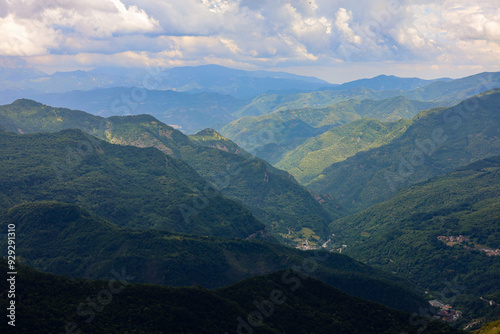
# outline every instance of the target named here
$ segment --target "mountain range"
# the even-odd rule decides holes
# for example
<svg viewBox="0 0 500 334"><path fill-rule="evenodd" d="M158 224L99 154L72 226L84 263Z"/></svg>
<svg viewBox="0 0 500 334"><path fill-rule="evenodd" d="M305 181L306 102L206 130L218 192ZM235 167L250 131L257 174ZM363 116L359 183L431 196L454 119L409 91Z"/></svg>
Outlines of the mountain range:
<svg viewBox="0 0 500 334"><path fill-rule="evenodd" d="M351 100L340 102L324 108L310 108L276 111L272 113L256 117L243 117L227 125L220 129L221 134L235 141L244 148L274 164L278 163L286 154L304 144L308 139L320 136L329 130L365 118L371 118L383 121L397 121L401 119L409 119L416 115L419 111L444 105L440 103L415 101L400 96L381 100Z"/></svg>
<svg viewBox="0 0 500 334"><path fill-rule="evenodd" d="M268 161L275 164L276 167L288 171L301 183L306 184L313 179L319 176L325 168L337 162L343 161L361 151L364 151L387 144L405 132L411 122L403 119L393 122L382 122L376 119L364 118L344 125L336 127L317 136L308 139L296 148L285 151L278 161L269 157ZM256 153L266 159L265 148L261 150L257 149Z"/></svg>
<svg viewBox="0 0 500 334"><path fill-rule="evenodd" d="M489 334L500 317L499 267L500 251L499 211L500 125L500 73L482 73L464 78L427 80L382 75L335 86L315 78L276 72L235 70L215 65L197 67L133 69L106 67L85 71L43 73L14 57L0 59L0 107L0 233L16 225L16 264L19 275L18 321L20 332L35 332L154 333L258 333L459 333L436 318L458 328L474 330L491 321L482 331ZM0 295L6 295L8 287L2 279ZM276 291L284 292L285 301L276 300ZM0 238L0 247L7 248L6 238ZM120 281L124 289L115 289Z"/></svg>
<svg viewBox="0 0 500 334"><path fill-rule="evenodd" d="M181 159L196 171L187 168L187 174L199 174L209 183L192 186L200 196L184 202L168 205L174 210L180 205L184 217L196 216L199 220L203 215L197 208L202 207L206 210L212 208L213 191L220 191L222 195L243 202L255 216L267 226L267 230L277 237L293 244L301 241L302 237L298 237L296 241L289 240L288 235L291 229L298 231L307 227L318 240L325 239L327 226L334 219L347 214L334 198L313 193L299 184L286 172L276 169L263 160L250 156L228 152L221 146L216 148L198 144L204 140L194 140L148 115L104 118L79 111L50 107L28 100L18 100L12 104L0 107L0 124L10 131L17 133L55 132L67 129L78 129L113 144L130 145L140 147L154 147L171 157ZM78 142L69 146L76 150ZM85 166L79 164L77 170L79 171ZM54 158L47 158L51 164ZM144 223L150 220L143 218ZM28 143L32 139L25 139ZM242 148L236 151L243 152ZM131 152L126 154L135 155Z"/></svg>
<svg viewBox="0 0 500 334"><path fill-rule="evenodd" d="M42 93L64 93L77 90L92 90L100 88L125 87L143 87L148 89L169 90L192 93L208 92L229 95L239 98L250 98L271 91L277 92L281 91L286 92L310 91L335 86L317 78L297 75L283 72L265 71L250 71L238 70L216 65L206 65L191 67L159 68L161 67L141 68L98 67L88 71L55 72L49 75L27 65L25 61L17 58L7 58L3 57L0 61L0 76L3 80L0 86L0 90L32 91Z"/></svg>
<svg viewBox="0 0 500 334"><path fill-rule="evenodd" d="M113 145L92 137L78 130L67 130L54 134L44 133L20 135L4 132L0 133L1 169L1 204L2 210L27 201L54 200L82 205L97 214L119 225L134 228L155 228L200 235L210 235L245 238L266 228L247 209L240 204L224 198L184 162L164 154L155 148L143 149L127 146ZM211 205L197 207L196 213L188 216L188 211L195 203L205 201L209 192Z"/></svg>
<svg viewBox="0 0 500 334"><path fill-rule="evenodd" d="M358 210L363 209L389 198L399 189L444 173L486 157L500 154L499 130L500 116L497 109L500 101L500 90L495 89L466 100L450 108L438 108L420 112L412 119L412 123L404 133L387 144L367 151L360 152L353 156L328 167L315 179L309 183L309 187L318 192L335 195L344 206Z"/></svg>
<svg viewBox="0 0 500 334"><path fill-rule="evenodd" d="M243 116L257 116L270 113L277 110L311 108L324 108L341 101L370 99L379 100L401 96L420 101L431 101L446 106L500 86L500 73L484 73L453 80L448 79L424 80L416 78L400 78L392 76L379 76L338 85L333 85L315 78L280 72L262 71L242 71L216 65L207 65L195 67L133 69L108 67L98 68L88 71L60 72L48 75L22 64L17 58L3 60L0 72L7 79L0 82L0 103L7 104L21 98L30 98L49 105L81 110L102 116L150 114L167 124L177 127L186 133L192 134L209 127L217 129ZM18 78L8 73L22 73L29 73L26 78L22 76Z"/></svg>

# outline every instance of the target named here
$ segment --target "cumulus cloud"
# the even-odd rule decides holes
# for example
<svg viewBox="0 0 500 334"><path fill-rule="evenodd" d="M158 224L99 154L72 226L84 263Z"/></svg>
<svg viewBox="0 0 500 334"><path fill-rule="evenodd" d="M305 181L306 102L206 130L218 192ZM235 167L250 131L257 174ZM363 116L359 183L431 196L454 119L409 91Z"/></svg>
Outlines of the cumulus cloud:
<svg viewBox="0 0 500 334"><path fill-rule="evenodd" d="M115 57L122 62L130 55L133 63L192 64L214 61L239 64L246 67L320 65L356 62L408 62L429 61L458 64L497 64L500 57L500 11L496 0L479 0L472 3L464 0L447 0L437 3L430 0L360 0L355 2L344 0L71 0L6 0L6 5L0 9L0 55L38 56L45 61L59 61L63 56L66 62L74 55L75 62L97 62Z"/></svg>
<svg viewBox="0 0 500 334"><path fill-rule="evenodd" d="M136 6L125 7L125 5L118 0L109 0L108 8L91 7L66 9L61 7L49 8L43 12L43 22L48 26L57 26L70 28L74 29L77 33L87 37L102 38L111 37L115 34L120 34L143 33L152 32L159 29L158 21L150 17Z"/></svg>
<svg viewBox="0 0 500 334"><path fill-rule="evenodd" d="M0 30L2 37L2 41L0 45L0 54L5 55L38 55L51 52L68 45L73 50L62 50L62 52L76 52L91 39L113 38L117 35L155 32L160 29L158 21L151 17L136 6L127 7L119 0L102 0L78 1L71 2L64 0L55 0L46 2L35 0L7 1L9 12L7 16L0 18Z"/></svg>
<svg viewBox="0 0 500 334"><path fill-rule="evenodd" d="M362 38L355 33L349 26L349 23L352 19L352 12L348 11L344 8L339 8L336 15L335 25L340 32L344 35L348 42L358 44L362 44Z"/></svg>
<svg viewBox="0 0 500 334"><path fill-rule="evenodd" d="M53 29L44 25L43 23L26 19L17 19L14 15L10 14L0 19L0 36L3 36L0 40L0 51L1 55L14 56L21 56L41 54L47 53L49 48L56 47L62 36Z"/></svg>

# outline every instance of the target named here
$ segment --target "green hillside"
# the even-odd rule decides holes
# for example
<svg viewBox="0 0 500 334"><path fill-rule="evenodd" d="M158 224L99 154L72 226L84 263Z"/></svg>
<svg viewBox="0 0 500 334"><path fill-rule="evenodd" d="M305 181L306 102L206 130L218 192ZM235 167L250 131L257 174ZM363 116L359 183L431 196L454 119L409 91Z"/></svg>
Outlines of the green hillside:
<svg viewBox="0 0 500 334"><path fill-rule="evenodd" d="M496 334L500 333L500 320L493 322L486 325L482 328L476 332L473 333L478 334Z"/></svg>
<svg viewBox="0 0 500 334"><path fill-rule="evenodd" d="M288 173L276 169L261 159L249 159L219 150L202 147L183 146L182 151L182 157L206 179L212 182L222 193L230 198L241 200L252 212L255 216L265 223L269 231L275 235L282 236L284 241L294 244L303 242L299 240L287 240L286 234L292 229L297 230L304 228L312 229L314 237L309 240L315 244L327 236L326 230L328 225L332 220L341 216L344 212L335 200L328 196L316 198L311 192L297 183ZM334 203L336 212L332 214L329 210L318 201L326 199Z"/></svg>
<svg viewBox="0 0 500 334"><path fill-rule="evenodd" d="M197 144L199 146L204 146L213 148L230 153L240 155L247 158L251 158L251 154L241 148L230 140L224 137L212 129L205 129L193 135L188 136L190 140Z"/></svg>
<svg viewBox="0 0 500 334"><path fill-rule="evenodd" d="M467 317L500 316L500 308L491 306L479 297L498 302L500 297L500 250L500 210L500 156L479 161L450 173L401 190L391 199L348 217L333 222L331 227L339 241L348 245L344 252L359 260L406 278L426 289L434 292L434 296L439 297L441 292L453 282L455 294L446 292L459 309L470 311Z"/></svg>
<svg viewBox="0 0 500 334"><path fill-rule="evenodd" d="M64 332L105 333L208 333L213 334L253 332L260 333L338 333L389 334L402 332L415 333L425 325L426 333L433 334L459 333L457 331L441 323L419 318L411 318L412 322L408 321L410 314L390 309L378 304L353 297L313 279L303 279L298 289L293 282L284 281L282 277L286 272L251 278L224 289L212 291L199 288L174 288L156 285L132 284L128 280L125 272L119 272L108 281L92 281L68 278L40 272L24 266L19 266L17 278L20 283L16 291L16 333L38 333L43 334ZM3 295L8 291L7 280L1 279L0 290ZM3 332L11 330L4 319L0 326ZM1 298L0 304L3 310L7 308L7 298ZM2 259L0 263L5 267L6 261Z"/></svg>
<svg viewBox="0 0 500 334"><path fill-rule="evenodd" d="M150 147L157 130L156 124L163 124L151 116L145 115L134 116L134 120L144 126L138 131L135 127L134 123L130 122L128 117L115 116L108 118L93 115L82 111L63 108L54 108L28 99L20 99L8 105L0 106L0 124L9 131L18 133L56 132L68 129L79 129L91 135L115 144L129 143L134 146L143 147ZM161 128L162 142L155 146L161 151L175 157L181 157L177 147L191 143L186 136L170 127L166 126Z"/></svg>
<svg viewBox="0 0 500 334"><path fill-rule="evenodd" d="M396 190L447 172L486 157L500 154L500 114L497 109L500 104L500 90L496 89L464 101L454 107L433 109L421 112L412 120L412 124L405 133L388 144L355 155L343 161L332 165L324 170L319 177L310 182L308 186L319 193L329 193L338 198L343 206L356 210L360 210L392 197Z"/></svg>
<svg viewBox="0 0 500 334"><path fill-rule="evenodd" d="M375 98L379 92L360 87L341 91L331 90L314 91L309 93L300 93L287 95L269 94L264 94L256 97L248 103L232 113L236 118L265 115L280 110L291 110L305 108L323 108L338 102L354 99L357 100ZM396 96L392 94L390 97Z"/></svg>
<svg viewBox="0 0 500 334"><path fill-rule="evenodd" d="M312 194L305 188L301 186L287 173L276 169L264 161L250 156L235 144L216 133L206 130L190 138L182 133L147 115L103 118L78 111L50 107L28 100L19 100L10 105L0 106L0 123L11 131L27 133L44 131L51 132L71 128L76 128L115 144L143 147L154 147L171 156L184 160L212 185L224 195L242 202L264 223L272 234L279 237L288 233L290 229L300 230L305 227L314 230L312 242L317 244L319 239L326 238L326 228L332 220L345 214L343 210L331 196L321 196ZM196 188L206 194L183 207L185 214L189 217L197 212L199 207L206 209L213 208L210 188L205 189L205 185ZM304 238L300 237L293 240L285 237L284 241L293 244L302 243Z"/></svg>
<svg viewBox="0 0 500 334"><path fill-rule="evenodd" d="M276 167L287 171L293 175L300 183L305 184L316 177L327 167L336 162L342 161L358 152L381 146L388 143L403 133L410 124L410 121L402 120L394 122L383 122L372 119L364 118L332 129L318 136L309 139L295 149L286 153L282 159L275 164Z"/></svg>
<svg viewBox="0 0 500 334"><path fill-rule="evenodd" d="M396 121L402 118L407 119L411 118L422 110L445 105L444 103L413 101L403 97L399 96L381 100L353 100L343 101L320 108L307 107L300 109L281 109L272 113L256 117L243 117L224 126L220 131L222 135L233 140L245 149L254 152L263 158L269 158L265 154L270 150L279 150L273 154L278 157L268 160L272 163L278 162L287 152L296 148L308 138L315 137L336 126L340 126L364 118L371 118L386 122L391 121ZM297 123L301 124L299 128Z"/></svg>
<svg viewBox="0 0 500 334"><path fill-rule="evenodd" d="M145 149L127 146L113 145L90 136L78 130L66 130L53 134L45 133L25 135L18 135L6 132L0 132L0 209L5 209L27 201L52 200L77 204L114 223L132 228L159 228L177 232L205 235L245 238L266 228L245 207L222 196L184 162L166 155L154 148ZM186 219L187 211L196 203L202 203L207 197L210 193L210 205L198 206L196 211Z"/></svg>
<svg viewBox="0 0 500 334"><path fill-rule="evenodd" d="M127 274L134 276L134 282L189 286L201 285L210 288L223 287L250 276L265 274L279 270L292 269L303 276L311 275L352 295L382 303L393 308L409 311L415 311L426 303L405 281L356 261L344 255L327 252L306 252L276 244L260 241L181 235L159 230L136 230L124 229L91 215L77 206L58 202L38 202L22 204L11 209L0 219L2 230L6 230L8 224L16 224L16 258L23 263L38 269L57 274L94 279L106 278L112 270L126 269ZM4 239L0 245L6 247Z"/></svg>
<svg viewBox="0 0 500 334"><path fill-rule="evenodd" d="M444 81L438 81L414 90L400 94L411 99L430 101L453 101L458 102L471 97L485 92L492 89L500 87L500 72L485 72L446 82Z"/></svg>

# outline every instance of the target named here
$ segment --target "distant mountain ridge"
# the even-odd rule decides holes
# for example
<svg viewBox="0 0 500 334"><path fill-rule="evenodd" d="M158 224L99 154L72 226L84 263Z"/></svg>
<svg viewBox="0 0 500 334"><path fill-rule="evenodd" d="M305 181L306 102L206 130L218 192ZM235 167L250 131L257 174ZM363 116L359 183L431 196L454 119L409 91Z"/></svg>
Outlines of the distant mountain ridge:
<svg viewBox="0 0 500 334"><path fill-rule="evenodd" d="M444 105L449 105L483 92L500 86L500 73L482 73L464 78L447 81L447 79L423 80L416 78L400 78L382 75L371 79L364 79L342 85L332 85L318 79L279 72L263 71L242 71L215 65L166 69L158 68L133 69L99 68L89 71L57 72L51 75L24 79L11 78L0 82L0 103L11 103L16 99L29 98L51 105L81 110L104 116L138 114L151 114L163 122L176 127L191 135L208 127L218 129L240 117L264 115L277 111L307 108L324 108L339 102L351 100L378 100L404 96L412 100L431 101ZM24 68L15 70L20 74Z"/></svg>
<svg viewBox="0 0 500 334"><path fill-rule="evenodd" d="M178 91L194 93L201 92L209 92L230 95L237 98L244 99L251 98L261 94L273 91L277 92L304 91L309 91L328 88L336 86L325 81L312 77L301 76L283 72L261 71L248 71L232 69L218 65L205 65L194 67L177 67L163 71L158 74L158 78L161 82L158 87L161 89L172 89Z"/></svg>
<svg viewBox="0 0 500 334"><path fill-rule="evenodd" d="M20 94L21 96L36 100L45 104L78 110L83 110L92 114L104 117L149 114L157 118L163 122L179 129L186 133L194 133L212 125L220 123L224 124L236 119L231 115L231 111L244 105L244 101L235 98L231 96L212 93L200 93L192 94L183 92L155 90L140 91L125 87L113 87L83 91L75 91L64 93L38 94ZM139 94L134 98L132 94Z"/></svg>
<svg viewBox="0 0 500 334"><path fill-rule="evenodd" d="M101 88L124 87L143 87L148 89L165 90L193 93L215 93L232 96L240 99L251 98L270 91L281 92L291 92L310 91L337 86L316 78L282 72L266 71L252 71L238 70L218 65L204 65L191 67L159 68L136 68L102 67L87 71L56 72L49 75L26 65L26 63L18 59L4 59L0 64L0 77L6 82L0 82L0 90L11 89L17 89L21 91L33 90L42 93L64 93L76 90L91 90ZM13 75L14 66L17 73L27 73L20 76L11 75L2 77L2 73L11 70Z"/></svg>
<svg viewBox="0 0 500 334"><path fill-rule="evenodd" d="M424 102L438 102L447 105L458 103L463 100L495 88L500 88L500 72L486 72L448 81L435 81L423 87L410 90L392 89L380 91L356 85L350 88L344 89L335 88L318 91L291 94L282 96L278 94L266 94L255 97L250 103L232 114L237 117L248 116L257 116L279 111L284 110L294 110L306 108L325 108L339 102L347 101L351 99L362 101L366 99L375 100L389 99L400 96L413 100ZM369 79L363 82L377 85L377 80Z"/></svg>
<svg viewBox="0 0 500 334"><path fill-rule="evenodd" d="M426 80L418 78L404 78L398 77L391 75L380 75L373 78L367 79L361 79L345 83L338 86L334 89L341 90L359 87L363 87L377 91L388 90L401 90L405 91L420 88L437 81L448 82L454 80L449 78L441 78L430 80Z"/></svg>

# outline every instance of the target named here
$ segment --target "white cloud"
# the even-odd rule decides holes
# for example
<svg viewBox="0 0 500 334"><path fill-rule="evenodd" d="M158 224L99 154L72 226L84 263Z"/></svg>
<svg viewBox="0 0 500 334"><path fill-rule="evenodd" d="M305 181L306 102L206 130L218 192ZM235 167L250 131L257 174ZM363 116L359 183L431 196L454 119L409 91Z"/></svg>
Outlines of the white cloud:
<svg viewBox="0 0 500 334"><path fill-rule="evenodd" d="M118 0L107 0L107 4L113 4L104 10L97 8L90 7L84 8L75 8L69 9L58 7L46 9L43 14L43 22L48 26L58 26L72 28L78 33L86 37L94 37L99 38L110 37L114 34L119 34L142 33L152 32L159 29L159 24L157 20L148 16L143 10L139 10L137 6L131 6L127 8Z"/></svg>
<svg viewBox="0 0 500 334"><path fill-rule="evenodd" d="M348 11L344 8L339 8L336 14L335 26L336 26L338 30L342 33L348 42L356 44L360 44L363 42L362 38L355 33L353 29L350 28L349 23L352 19L352 12Z"/></svg>
<svg viewBox="0 0 500 334"><path fill-rule="evenodd" d="M500 20L498 21L487 21L483 26L485 36L487 40L500 41Z"/></svg>
<svg viewBox="0 0 500 334"><path fill-rule="evenodd" d="M193 64L211 61L239 64L246 67L265 66L337 65L339 61L360 63L413 62L421 61L469 66L497 66L500 55L500 11L497 0L479 0L472 3L464 0L445 0L438 2L426 0L261 0L5 0L7 5L0 8L0 55L45 55L43 62L74 59L75 63L82 62L86 64L116 58L122 64L129 55L132 63Z"/></svg>
<svg viewBox="0 0 500 334"><path fill-rule="evenodd" d="M209 11L213 12L214 13L223 13L230 9L232 5L228 1L222 0L202 0L202 3L208 7Z"/></svg>
<svg viewBox="0 0 500 334"><path fill-rule="evenodd" d="M114 38L114 35L145 33L157 31L160 27L158 21L150 17L136 6L126 7L120 0L88 1L79 1L69 2L65 0L55 0L44 4L42 1L11 1L7 2L11 13L0 19L0 30L2 38L0 53L4 55L36 55L48 53L50 49L56 49L66 46L74 48L65 52L78 52L84 43L90 39Z"/></svg>
<svg viewBox="0 0 500 334"><path fill-rule="evenodd" d="M2 36L0 40L0 54L11 56L27 56L47 53L49 49L57 46L60 39L61 35L53 29L44 25L43 23L26 19L16 19L11 13L5 17L0 19L0 36Z"/></svg>

